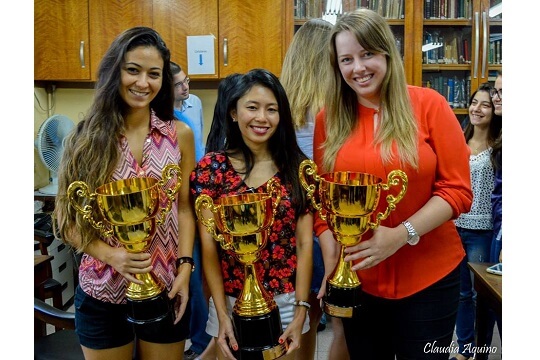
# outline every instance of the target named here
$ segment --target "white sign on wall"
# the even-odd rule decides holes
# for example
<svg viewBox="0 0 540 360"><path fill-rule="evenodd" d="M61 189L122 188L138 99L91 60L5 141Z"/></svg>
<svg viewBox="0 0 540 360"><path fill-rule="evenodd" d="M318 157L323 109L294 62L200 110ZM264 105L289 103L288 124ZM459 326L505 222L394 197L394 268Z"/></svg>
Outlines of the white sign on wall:
<svg viewBox="0 0 540 360"><path fill-rule="evenodd" d="M215 37L212 35L203 35L201 36L187 36L187 49L188 73L189 75L210 74L216 74L215 63L215 55L214 43Z"/></svg>

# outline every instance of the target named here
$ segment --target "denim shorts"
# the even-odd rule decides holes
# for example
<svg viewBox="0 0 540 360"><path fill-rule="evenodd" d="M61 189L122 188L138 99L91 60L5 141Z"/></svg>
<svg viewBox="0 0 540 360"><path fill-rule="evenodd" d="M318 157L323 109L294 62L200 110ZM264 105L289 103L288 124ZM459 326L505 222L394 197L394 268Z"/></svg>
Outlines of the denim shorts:
<svg viewBox="0 0 540 360"><path fill-rule="evenodd" d="M290 293L280 294L275 296L274 299L279 309L280 316L283 330L291 323L294 317L295 307L293 303L295 300L295 291ZM209 298L209 314L206 328L206 332L213 337L217 337L219 330L219 323L215 306L212 297ZM230 296L226 296L228 311L230 316L232 316L232 309L236 300L236 298ZM309 331L309 313L306 313L306 318L303 326L302 333Z"/></svg>
<svg viewBox="0 0 540 360"><path fill-rule="evenodd" d="M174 325L169 317L154 323L143 325L135 325L127 321L128 306L124 304L115 304L101 301L90 296L83 291L80 286L77 286L74 300L76 333L82 346L97 350L123 346L133 341L137 338L149 342L162 344L179 342L189 337L190 304L186 307L186 311L178 324Z"/></svg>

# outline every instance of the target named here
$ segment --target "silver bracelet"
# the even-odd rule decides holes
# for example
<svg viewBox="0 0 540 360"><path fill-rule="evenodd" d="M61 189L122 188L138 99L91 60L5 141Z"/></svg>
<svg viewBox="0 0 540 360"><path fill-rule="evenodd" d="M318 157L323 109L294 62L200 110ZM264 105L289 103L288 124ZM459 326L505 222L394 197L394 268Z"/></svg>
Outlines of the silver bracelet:
<svg viewBox="0 0 540 360"><path fill-rule="evenodd" d="M298 306L302 306L308 309L308 311L311 307L311 306L308 302L300 300L295 300L297 301L294 301L293 305Z"/></svg>

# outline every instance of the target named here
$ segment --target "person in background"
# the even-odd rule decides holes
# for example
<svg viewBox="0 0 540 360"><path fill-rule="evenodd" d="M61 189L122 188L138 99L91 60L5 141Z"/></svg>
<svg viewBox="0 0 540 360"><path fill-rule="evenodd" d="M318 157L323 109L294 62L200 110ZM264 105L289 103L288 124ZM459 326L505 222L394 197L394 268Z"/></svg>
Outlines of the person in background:
<svg viewBox="0 0 540 360"><path fill-rule="evenodd" d="M463 244L466 254L461 263L461 274L460 297L456 325L456 333L459 350L453 360L465 360L471 358L475 354L468 349L475 349L475 324L476 294L473 284L473 275L468 267L467 262L489 262L493 230L491 195L494 184L494 173L491 158L492 149L499 135L501 128L501 118L495 114L494 107L490 93L491 86L487 83L482 85L472 94L469 104L469 121L464 133L466 141L470 149L469 161L471 172L471 182L473 194L473 202L469 213L463 213L454 221Z"/></svg>
<svg viewBox="0 0 540 360"><path fill-rule="evenodd" d="M498 138L493 147L492 156L492 161L495 171L494 188L491 195L493 224L493 239L491 247L490 262L497 263L502 261L502 127ZM495 114L502 117L502 70L497 75L494 85L490 92L493 103L495 107Z"/></svg>
<svg viewBox="0 0 540 360"><path fill-rule="evenodd" d="M211 338L205 331L206 324L208 317L208 302L203 290L203 276L199 232L195 231L195 236L193 252L193 258L195 263L195 267L190 280L191 308L190 339L191 343L190 348L184 352L184 360L190 360L196 359L207 347ZM202 104L199 98L195 95L189 93L189 79L179 65L171 61L171 71L173 76L174 92L174 114L176 118L185 123L191 128L194 134L195 146L195 156L197 162L205 154L204 145L202 136L203 132L203 115Z"/></svg>
<svg viewBox="0 0 540 360"><path fill-rule="evenodd" d="M219 140L206 142L220 146L222 150L207 153L198 163L190 178L192 195L196 198L203 193L214 199L247 192L266 193L268 180L273 179L278 184L281 197L267 243L260 253L260 259L255 266L261 285L272 296L278 305L284 331L279 342L289 342L288 356L300 346L301 334L309 330L308 301L312 270L312 241L313 211L300 183L298 173L299 164L306 158L297 144L289 105L285 91L276 76L264 69L254 69L237 77L231 94L221 99L228 102L218 107L226 110L226 118L217 120L224 122L219 126L226 137L216 134ZM231 320L232 307L243 286L243 266L231 251L223 250L199 221L203 258L203 266L211 294L207 332L215 338L218 358L233 357L231 350L239 350ZM204 210L206 218L213 215L208 211Z"/></svg>
<svg viewBox="0 0 540 360"><path fill-rule="evenodd" d="M83 254L79 269L79 282L74 299L76 331L86 359L120 359L131 360L136 347L137 359L180 359L183 355L185 340L189 333L190 310L188 305L189 283L193 262L191 256L196 225L193 208L190 202L188 175L195 166L195 155L193 133L187 125L174 120L173 107L173 86L170 68L170 52L158 33L148 27L134 27L123 32L112 42L99 67L94 100L88 113L67 138L58 176L59 190L56 198L55 211L61 238ZM171 211L166 214L163 224L157 227L148 252L134 253L128 252L115 237L104 237L70 205L67 195L68 186L75 181L84 181L92 192L103 184L127 178L150 177L162 180L162 169L169 164L178 164L185 177ZM142 283L134 275L151 272L165 284L175 315L154 322L151 327L135 325L127 321L126 289L129 282Z"/></svg>
<svg viewBox="0 0 540 360"><path fill-rule="evenodd" d="M200 98L193 94L190 94L190 88L189 86L190 80L180 66L174 62L171 61L171 69L173 77L174 91L174 113L177 118L187 124L193 130L195 141L196 161L198 161L204 154L203 128L204 122L202 104Z"/></svg>
<svg viewBox="0 0 540 360"><path fill-rule="evenodd" d="M493 146L493 150L491 154L491 160L495 171L493 192L491 194L491 198L493 225L493 236L491 244L490 259L490 263L502 263L502 126L498 137ZM499 71L494 84L490 91L491 98L495 107L494 111L497 116L500 116L502 122L502 71ZM491 324L493 325L488 326L487 343L490 344L493 336L493 329L496 322L500 337L502 338L502 318L496 315L495 312L491 311Z"/></svg>
<svg viewBox="0 0 540 360"><path fill-rule="evenodd" d="M468 148L458 121L444 97L432 89L407 85L402 62L393 34L386 20L375 12L367 9L357 9L338 18L331 35L330 58L333 74L326 87L328 96L323 110L317 114L314 137L314 160L321 172L349 171L367 173L386 179L390 171L397 169L404 171L409 179L406 194L380 226L364 235L358 244L346 247L344 260L353 262L351 269L357 273L362 284L361 304L352 318L342 318L348 351L351 359L375 359L380 360L411 359L447 360L449 354L438 350L451 345L459 300L460 264L465 254L453 220L470 209L472 201ZM325 222L316 217L314 230L319 237L326 266L327 258L338 258L340 247ZM374 213L383 212L387 206L384 192Z"/></svg>
<svg viewBox="0 0 540 360"><path fill-rule="evenodd" d="M327 88L324 84L328 81L331 69L328 54L328 47L332 24L319 18L309 20L300 27L295 34L285 56L280 79L283 86L286 90L296 131L297 140L301 149L308 158L313 159L313 136L315 124L315 115L322 109ZM313 252L313 275L309 302L311 306L309 311L310 325L310 331L302 336L301 345L302 351L297 352L296 359L312 360L315 356L317 329L323 313L321 308L319 295L321 286L325 287L325 269L319 239L314 235ZM341 319L332 317L332 329L334 333L334 338L329 353L330 360L348 360Z"/></svg>

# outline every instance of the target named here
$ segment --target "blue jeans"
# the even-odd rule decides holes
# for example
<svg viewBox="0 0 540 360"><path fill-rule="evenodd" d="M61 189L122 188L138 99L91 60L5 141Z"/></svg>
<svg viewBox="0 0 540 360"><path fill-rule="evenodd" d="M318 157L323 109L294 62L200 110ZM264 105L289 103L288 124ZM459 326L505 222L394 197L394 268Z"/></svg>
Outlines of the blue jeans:
<svg viewBox="0 0 540 360"><path fill-rule="evenodd" d="M467 265L467 262L489 262L491 245L493 230L473 230L458 227L457 229L462 241L466 254L460 265L460 275L461 279L459 303L456 324L456 333L459 349L459 353L469 357L473 355L469 353L464 353L466 344L472 344L469 348L474 346L475 331L476 301L476 293L474 289L473 276Z"/></svg>
<svg viewBox="0 0 540 360"><path fill-rule="evenodd" d="M193 256L195 264L195 269L192 273L190 279L191 320L190 325L190 336L191 344L190 349L200 355L206 348L211 338L211 336L205 332L208 316L208 304L203 291L202 266L200 238L197 234L194 243Z"/></svg>

